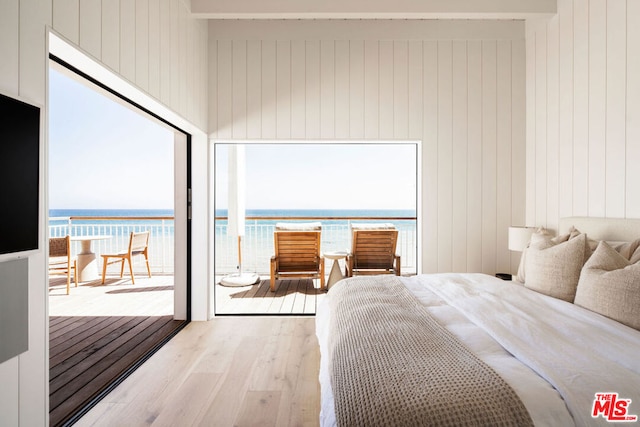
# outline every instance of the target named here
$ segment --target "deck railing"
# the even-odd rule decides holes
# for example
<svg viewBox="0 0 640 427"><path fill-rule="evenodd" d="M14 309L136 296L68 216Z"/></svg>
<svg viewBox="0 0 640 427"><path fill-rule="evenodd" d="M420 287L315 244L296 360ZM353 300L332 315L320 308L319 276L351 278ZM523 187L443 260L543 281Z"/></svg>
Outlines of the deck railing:
<svg viewBox="0 0 640 427"><path fill-rule="evenodd" d="M242 268L244 272L254 272L261 275L269 274L270 264L270 259L274 252L273 236L276 222L321 222L322 226L321 243L321 252L349 251L351 239L350 232L350 223L392 223L399 231L397 252L401 257L401 268L403 272L408 274L417 272L417 261L416 218L396 217L355 217L246 217L245 235L242 239ZM237 239L227 233L227 217L216 217L215 226L215 250L216 274L220 275L237 271L238 258ZM328 261L324 264L328 272L332 265L332 261Z"/></svg>
<svg viewBox="0 0 640 427"><path fill-rule="evenodd" d="M351 223L369 223L380 222L393 223L399 231L397 251L401 257L402 273L416 273L417 252L416 219L403 217L357 217L250 217L246 218L245 235L242 239L242 249L243 271L265 275L269 274L269 261L273 253L273 233L277 222L322 222L321 248L323 252L336 251L349 251L351 237L349 233ZM96 254L117 252L127 248L130 232L150 230L149 257L152 271L170 273L174 270L174 218L170 216L158 217L109 217L72 216L49 218L49 237L65 236L108 235L112 238L92 241L92 249ZM238 259L236 238L228 235L227 217L215 217L215 275L223 275L237 271ZM80 250L80 242L75 242L71 251L75 256ZM326 268L328 273L332 263L327 261Z"/></svg>

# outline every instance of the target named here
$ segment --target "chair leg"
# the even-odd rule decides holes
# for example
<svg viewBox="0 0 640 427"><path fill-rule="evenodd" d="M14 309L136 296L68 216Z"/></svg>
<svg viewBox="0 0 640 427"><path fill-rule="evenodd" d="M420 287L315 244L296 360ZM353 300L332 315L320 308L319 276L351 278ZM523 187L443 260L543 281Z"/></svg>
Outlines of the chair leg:
<svg viewBox="0 0 640 427"><path fill-rule="evenodd" d="M69 295L70 293L70 288L71 270L70 266L68 266L67 271L67 275L66 290L66 294Z"/></svg>
<svg viewBox="0 0 640 427"><path fill-rule="evenodd" d="M146 253L144 254L145 258L146 265L148 272L148 277L151 278L151 272L149 263L148 258Z"/></svg>
<svg viewBox="0 0 640 427"><path fill-rule="evenodd" d="M124 269L125 263L125 258L122 258L121 261L121 265L120 278L124 277L123 276Z"/></svg>
<svg viewBox="0 0 640 427"><path fill-rule="evenodd" d="M108 258L104 257L103 258L103 267L102 276L102 280L101 284L104 285L105 283L106 273L108 262L107 263Z"/></svg>
<svg viewBox="0 0 640 427"><path fill-rule="evenodd" d="M132 262L131 257L127 257L127 262L128 260L129 267L132 283L133 284L135 284L134 272L133 271ZM124 259L123 262L124 264Z"/></svg>
<svg viewBox="0 0 640 427"><path fill-rule="evenodd" d="M74 275L74 279L75 287L78 287L78 278L77 265L77 261L74 260L73 267Z"/></svg>
<svg viewBox="0 0 640 427"><path fill-rule="evenodd" d="M276 265L275 260L272 259L271 261L270 274L270 290L271 292L275 292L275 282L276 278L275 277L275 273Z"/></svg>

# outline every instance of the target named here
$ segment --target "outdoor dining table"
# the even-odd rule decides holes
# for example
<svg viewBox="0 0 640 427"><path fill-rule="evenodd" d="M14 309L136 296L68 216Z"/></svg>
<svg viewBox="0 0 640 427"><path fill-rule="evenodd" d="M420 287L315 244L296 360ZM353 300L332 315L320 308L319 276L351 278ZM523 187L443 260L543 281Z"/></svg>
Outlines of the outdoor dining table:
<svg viewBox="0 0 640 427"><path fill-rule="evenodd" d="M111 239L112 235L85 235L83 236L71 236L70 241L79 241L81 244L81 250L77 255L77 265L78 281L83 282L96 280L100 278L98 273L97 258L92 249L92 242L95 240Z"/></svg>

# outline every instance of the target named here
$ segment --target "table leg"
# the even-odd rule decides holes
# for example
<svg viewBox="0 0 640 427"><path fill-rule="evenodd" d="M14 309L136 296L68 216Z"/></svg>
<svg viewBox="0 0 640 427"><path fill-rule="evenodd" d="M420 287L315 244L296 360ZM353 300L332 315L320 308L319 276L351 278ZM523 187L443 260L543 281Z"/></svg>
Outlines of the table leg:
<svg viewBox="0 0 640 427"><path fill-rule="evenodd" d="M99 278L98 271L97 262L95 253L81 253L77 255L78 282L84 282L96 280Z"/></svg>
<svg viewBox="0 0 640 427"><path fill-rule="evenodd" d="M334 259L333 265L327 282L326 285L327 289L328 289L334 284L340 280L341 280L345 277L344 276L340 267L338 259Z"/></svg>

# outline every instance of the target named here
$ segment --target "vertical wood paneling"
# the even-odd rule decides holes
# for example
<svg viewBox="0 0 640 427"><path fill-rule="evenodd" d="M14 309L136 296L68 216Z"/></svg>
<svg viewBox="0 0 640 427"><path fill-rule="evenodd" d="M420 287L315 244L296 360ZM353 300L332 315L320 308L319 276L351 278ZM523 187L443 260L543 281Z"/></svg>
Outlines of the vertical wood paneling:
<svg viewBox="0 0 640 427"><path fill-rule="evenodd" d="M573 164L573 96L568 96L563 93L559 98L559 165L559 179L558 184L559 188L573 189L573 168L568 166ZM573 87L573 1L563 1L558 3L559 13L559 89L566 90ZM567 217L573 214L573 191L561 191L559 195L559 217Z"/></svg>
<svg viewBox="0 0 640 427"><path fill-rule="evenodd" d="M243 40L234 40L232 43L232 137L239 139L247 139L247 87L247 43Z"/></svg>
<svg viewBox="0 0 640 427"><path fill-rule="evenodd" d="M496 222L497 212L497 189L496 185L497 173L497 95L496 91L497 85L497 72L496 65L497 47L495 41L482 41L482 48L482 212L482 272L491 274L495 273L497 250L496 244L497 240L497 226Z"/></svg>
<svg viewBox="0 0 640 427"><path fill-rule="evenodd" d="M601 217L605 215L605 181L606 177L605 168L606 145L605 141L606 135L606 21L606 0L589 0L589 7L588 35L589 41L589 78L588 139L589 160L588 165L588 212L589 216Z"/></svg>
<svg viewBox="0 0 640 427"><path fill-rule="evenodd" d="M452 94L453 90L452 41L439 41L438 46L438 108L437 112L438 122L437 128L438 190L437 203L438 225L438 271L452 271L452 225L453 203L452 199L453 187L453 155L452 146L453 116Z"/></svg>
<svg viewBox="0 0 640 427"><path fill-rule="evenodd" d="M160 12L160 0L148 0L148 23L149 27L148 42L148 92L156 98L160 99ZM198 81L202 82L202 76Z"/></svg>
<svg viewBox="0 0 640 427"><path fill-rule="evenodd" d="M379 136L379 116L380 112L378 108L379 102L379 42L366 40L365 43L365 64L364 87L364 115L365 139L377 139Z"/></svg>
<svg viewBox="0 0 640 427"><path fill-rule="evenodd" d="M159 12L160 22L160 35L159 39L160 53L160 100L168 105L171 103L171 78L172 72L171 65L172 59L170 45L171 47L171 10L170 3L164 1L160 1L160 8Z"/></svg>
<svg viewBox="0 0 640 427"><path fill-rule="evenodd" d="M73 43L78 44L79 42L79 4L80 0L53 0L53 27L68 40Z"/></svg>
<svg viewBox="0 0 640 427"><path fill-rule="evenodd" d="M266 139L274 139L276 136L276 114L277 110L276 87L276 43L273 41L262 41L262 104L271 108L263 108L262 113L262 137Z"/></svg>
<svg viewBox="0 0 640 427"><path fill-rule="evenodd" d="M496 96L497 126L496 133L497 155L496 159L497 165L496 174L497 178L496 187L497 191L496 220L497 257L496 262L496 271L509 273L511 269L510 254L508 248L508 228L511 224L512 166L511 160L512 156L512 70L511 41L499 41L497 45L496 72Z"/></svg>
<svg viewBox="0 0 640 427"><path fill-rule="evenodd" d="M360 40L350 40L349 85L349 134L352 139L365 139L365 122L364 115L365 107L364 103L365 99L364 94L365 75L364 52L364 42Z"/></svg>
<svg viewBox="0 0 640 427"><path fill-rule="evenodd" d="M209 134L214 138L218 138L218 128L219 130L217 101L219 97L218 94L218 84L219 80L218 75L218 41L208 42L208 55L209 63L208 67L209 81L208 88L209 98L213 104L212 103L208 111Z"/></svg>
<svg viewBox="0 0 640 427"><path fill-rule="evenodd" d="M526 28L526 39L525 43L526 47L526 109L527 113L526 120L526 151L525 155L526 167L526 216L525 221L526 225L535 224L536 200L536 158L535 154L536 150L536 122L535 107L536 87L535 83L537 70L536 55L536 25L532 22L528 22Z"/></svg>
<svg viewBox="0 0 640 427"><path fill-rule="evenodd" d="M191 83L188 78L187 66L189 64L187 59L189 48L187 41L187 9L183 3L175 3L177 6L178 25L177 32L177 37L173 37L177 42L178 53L176 57L178 63L177 76L172 79L178 81L178 91L177 100L171 104L181 115L186 116L188 103L187 96L189 91L188 89Z"/></svg>
<svg viewBox="0 0 640 427"><path fill-rule="evenodd" d="M468 41L467 46L467 66L468 74L467 79L468 83L467 132L468 136L467 175L467 271L482 271L482 223L483 219L482 212L483 201L482 188L483 165L482 160L482 77L482 43L477 41Z"/></svg>
<svg viewBox="0 0 640 427"><path fill-rule="evenodd" d="M559 178L559 141L558 137L559 127L559 101L558 97L559 83L559 46L558 39L559 33L558 20L555 16L548 24L547 51L547 92L546 96L547 106L546 128L547 151L547 181L546 185L547 197L546 203L547 209L544 223L548 228L557 229L559 210L559 190L558 186Z"/></svg>
<svg viewBox="0 0 640 427"><path fill-rule="evenodd" d="M394 111L393 115L394 119L394 139L408 139L409 132L408 125L408 120L409 116L408 111L409 105L408 82L408 42L402 41L395 41L393 53L394 57L394 70L393 74L394 82L394 98L393 103L394 107Z"/></svg>
<svg viewBox="0 0 640 427"><path fill-rule="evenodd" d="M335 45L333 41L322 40L320 43L320 80L321 88L320 93L321 99L320 103L321 135L321 139L331 139L335 138L335 51Z"/></svg>
<svg viewBox="0 0 640 427"><path fill-rule="evenodd" d="M526 178L525 174L526 166L526 147L523 143L526 139L526 119L525 100L526 80L525 41L515 40L512 44L511 56L512 82L511 90L512 94L512 118L511 122L512 128L511 150L512 154L511 161L511 196L512 200L511 211L511 221L509 225L526 225ZM511 273L517 272L521 254L516 252L510 252L511 262Z"/></svg>
<svg viewBox="0 0 640 427"><path fill-rule="evenodd" d="M217 89L217 103L216 107L217 115L217 137L221 139L230 139L233 135L233 93L232 89L233 81L233 66L232 41L218 41L217 50L217 76L218 80Z"/></svg>
<svg viewBox="0 0 640 427"><path fill-rule="evenodd" d="M89 54L96 58L100 58L101 54L102 36L101 31L102 11L101 0L83 0L79 5L79 44Z"/></svg>
<svg viewBox="0 0 640 427"><path fill-rule="evenodd" d="M120 66L119 73L131 82L135 82L136 48L136 6L135 2L129 1L121 1L120 6Z"/></svg>
<svg viewBox="0 0 640 427"><path fill-rule="evenodd" d="M626 0L610 0L606 3L607 7L606 15L607 19L606 62L606 160L605 167L606 171L605 180L605 215L611 217L624 217L625 213L626 173L626 136L625 132L626 120L626 36Z"/></svg>
<svg viewBox="0 0 640 427"><path fill-rule="evenodd" d="M289 139L291 136L291 47L291 41L276 41L276 103L277 107L276 114L276 138L283 139Z"/></svg>
<svg viewBox="0 0 640 427"><path fill-rule="evenodd" d="M169 43L166 47L170 56L169 66L170 80L169 85L170 89L169 100L169 105L174 105L178 106L180 103L180 86L182 82L179 80L180 68L180 54L179 31L179 18L180 5L175 2L171 2L169 10L169 26L164 29L168 29L170 34ZM177 107L176 110L180 111Z"/></svg>
<svg viewBox="0 0 640 427"><path fill-rule="evenodd" d="M424 212L423 221L423 272L428 273L438 271L438 212L436 204L438 199L438 63L438 44L434 41L425 41L423 45L423 64L424 116L423 120L424 134L422 139L423 147L422 170L423 185L422 212Z"/></svg>
<svg viewBox="0 0 640 427"><path fill-rule="evenodd" d="M0 91L7 93L17 93L19 81L19 0L11 0L3 4L3 12L0 16L0 57L4 59L0 63Z"/></svg>
<svg viewBox="0 0 640 427"><path fill-rule="evenodd" d="M306 137L310 139L317 139L321 137L320 126L321 126L320 81L320 41L308 41L305 43L306 49L306 103L305 114L306 112L305 123Z"/></svg>
<svg viewBox="0 0 640 427"><path fill-rule="evenodd" d="M536 184L535 189L535 223L540 225L547 226L546 221L547 197L547 164L546 160L547 152L547 133L546 128L547 118L546 114L547 96L547 35L545 31L541 31L536 34L536 61L537 71L535 75L535 109L536 113L535 118L535 166L536 164L535 175ZM542 23L545 28L547 23Z"/></svg>
<svg viewBox="0 0 640 427"><path fill-rule="evenodd" d="M120 62L120 3L117 1L102 1L102 38L102 44L101 48L102 56L102 63L114 70L119 72ZM54 12L54 19L57 12Z"/></svg>
<svg viewBox="0 0 640 427"><path fill-rule="evenodd" d="M468 76L467 59L467 43L463 41L454 41L452 48L452 224L452 239L451 244L453 253L452 258L451 271L458 272L467 270L467 203L468 163L467 140L468 136L467 99L468 94L467 83Z"/></svg>
<svg viewBox="0 0 640 427"><path fill-rule="evenodd" d="M306 72L305 68L306 64L305 55L305 41L301 40L296 40L291 42L291 105L296 107L291 109L291 137L295 139L305 139L306 100Z"/></svg>
<svg viewBox="0 0 640 427"><path fill-rule="evenodd" d="M149 0L136 0L135 5L135 81L137 86L148 92L149 84ZM194 79L188 79L186 82L192 84Z"/></svg>
<svg viewBox="0 0 640 427"><path fill-rule="evenodd" d="M640 123L640 25L636 25L640 20L640 2L627 2L627 35L626 74L627 78L626 97L626 200L626 216L632 218L640 218L640 193L637 189L637 184L640 180L640 169L638 165L640 161Z"/></svg>
<svg viewBox="0 0 640 427"><path fill-rule="evenodd" d="M393 139L394 135L394 64L393 55L394 46L393 41L379 41L379 122L379 138L385 140Z"/></svg>
<svg viewBox="0 0 640 427"><path fill-rule="evenodd" d="M349 68L350 64L350 50L349 41L343 40L339 40L335 42L335 98L335 138L340 139L346 139L350 138L350 120L349 116L350 108L350 72Z"/></svg>
<svg viewBox="0 0 640 427"><path fill-rule="evenodd" d="M262 76L262 55L261 42L258 40L251 40L247 42L247 128L247 137L250 139L260 139L262 132L261 114L262 92L261 78Z"/></svg>
<svg viewBox="0 0 640 427"><path fill-rule="evenodd" d="M421 41L410 41L408 49L408 138L415 140L421 139L423 132L423 82L422 78L423 56L423 47Z"/></svg>
<svg viewBox="0 0 640 427"><path fill-rule="evenodd" d="M573 56L574 60L573 73L573 104L574 108L573 115L574 154L573 163L573 215L588 216L588 200L589 136L588 128L589 118L589 24L589 13L588 0L574 0L573 12L574 16L574 49Z"/></svg>

